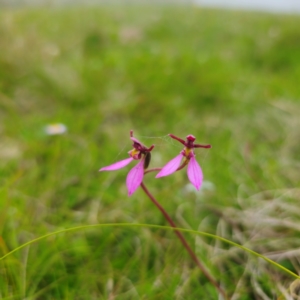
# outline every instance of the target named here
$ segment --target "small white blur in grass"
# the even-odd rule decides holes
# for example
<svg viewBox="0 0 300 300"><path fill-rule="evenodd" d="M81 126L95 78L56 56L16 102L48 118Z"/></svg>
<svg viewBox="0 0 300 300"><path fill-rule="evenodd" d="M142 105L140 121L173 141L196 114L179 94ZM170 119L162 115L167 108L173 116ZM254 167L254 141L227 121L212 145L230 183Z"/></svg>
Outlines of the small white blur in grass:
<svg viewBox="0 0 300 300"><path fill-rule="evenodd" d="M45 127L45 131L47 135L59 135L63 134L67 132L67 128L64 124L60 123L52 123L54 124L50 124Z"/></svg>
<svg viewBox="0 0 300 300"><path fill-rule="evenodd" d="M195 193L197 195L202 195L206 193L204 192L213 192L215 191L215 187L214 183L213 183L209 181L204 180L202 183L202 184L199 191L196 190L194 186L190 183L186 184L183 189L185 193Z"/></svg>

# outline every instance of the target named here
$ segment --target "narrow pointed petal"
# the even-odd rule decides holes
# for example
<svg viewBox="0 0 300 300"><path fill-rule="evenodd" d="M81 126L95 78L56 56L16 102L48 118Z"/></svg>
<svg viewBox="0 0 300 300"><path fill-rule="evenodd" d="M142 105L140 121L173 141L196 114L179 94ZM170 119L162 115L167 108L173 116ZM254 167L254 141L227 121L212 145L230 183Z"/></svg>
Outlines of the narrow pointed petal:
<svg viewBox="0 0 300 300"><path fill-rule="evenodd" d="M117 162L111 165L101 168L99 171L111 171L120 169L124 167L130 163L133 159L132 157L125 159Z"/></svg>
<svg viewBox="0 0 300 300"><path fill-rule="evenodd" d="M192 158L191 156L189 163L188 162L187 174L190 181L195 187L198 191L199 190L203 180L203 174L201 169L199 165L194 156Z"/></svg>
<svg viewBox="0 0 300 300"><path fill-rule="evenodd" d="M162 177L167 176L173 173L177 170L180 165L183 156L184 155L180 154L174 158L165 165L162 169L156 176L156 178L158 178Z"/></svg>
<svg viewBox="0 0 300 300"><path fill-rule="evenodd" d="M142 159L137 165L130 170L128 174L126 179L126 183L128 191L128 196L131 196L136 190L140 185L142 182L144 174L144 159Z"/></svg>

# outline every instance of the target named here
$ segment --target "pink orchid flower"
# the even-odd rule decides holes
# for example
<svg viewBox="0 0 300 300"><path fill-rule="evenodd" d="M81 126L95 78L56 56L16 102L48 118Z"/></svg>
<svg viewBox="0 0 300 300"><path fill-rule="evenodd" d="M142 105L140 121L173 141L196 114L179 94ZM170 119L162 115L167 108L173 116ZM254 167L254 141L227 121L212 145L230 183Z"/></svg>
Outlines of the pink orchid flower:
<svg viewBox="0 0 300 300"><path fill-rule="evenodd" d="M195 148L211 148L211 145L207 145L193 144L196 139L193 135L189 135L186 137L186 141L175 136L171 134L169 134L170 137L178 141L184 145L184 149L180 153L180 154L167 163L160 171L156 176L156 178L167 176L173 173L188 164L187 170L187 174L190 181L195 187L198 191L199 190L203 180L203 174L201 169L198 163L195 158L195 154L193 150ZM180 166L183 157L184 159L183 164Z"/></svg>
<svg viewBox="0 0 300 300"><path fill-rule="evenodd" d="M148 166L150 162L151 156L150 152L154 148L154 144L149 148L145 147L140 141L133 137L133 132L131 129L130 134L130 138L133 142L134 149L128 152L130 157L126 159L117 162L111 165L102 168L98 171L111 171L120 169L126 166L134 160L139 160L138 164L130 170L127 176L126 180L126 184L128 191L128 196L131 196L133 194L143 181L144 171Z"/></svg>

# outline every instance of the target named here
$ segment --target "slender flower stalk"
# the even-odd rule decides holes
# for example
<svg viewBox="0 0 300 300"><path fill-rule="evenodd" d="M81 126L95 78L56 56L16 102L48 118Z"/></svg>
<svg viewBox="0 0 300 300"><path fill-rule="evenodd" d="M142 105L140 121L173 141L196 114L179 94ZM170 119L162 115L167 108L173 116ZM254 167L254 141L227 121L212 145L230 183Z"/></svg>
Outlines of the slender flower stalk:
<svg viewBox="0 0 300 300"><path fill-rule="evenodd" d="M175 231L175 233L178 237L185 248L193 260L206 277L215 287L224 298L224 299L228 299L225 292L208 272L204 266L199 260L195 253L193 251L180 231ZM172 219L161 205L154 197L149 191L143 182L142 181L141 186L141 187L149 198L156 206L161 212L170 225L174 228L178 228Z"/></svg>

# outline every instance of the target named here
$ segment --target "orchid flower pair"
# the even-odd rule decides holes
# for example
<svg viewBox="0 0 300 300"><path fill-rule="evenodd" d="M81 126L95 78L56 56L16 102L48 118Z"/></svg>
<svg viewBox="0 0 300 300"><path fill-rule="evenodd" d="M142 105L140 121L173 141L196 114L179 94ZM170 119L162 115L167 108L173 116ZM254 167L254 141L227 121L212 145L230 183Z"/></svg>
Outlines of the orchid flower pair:
<svg viewBox="0 0 300 300"><path fill-rule="evenodd" d="M203 179L203 173L198 163L195 158L194 148L211 148L211 145L207 145L193 144L196 139L193 135L188 135L185 141L169 133L170 137L178 141L186 147L174 158L165 165L156 176L156 178L167 176L181 169L186 165L188 165L187 172L188 178L198 191L199 190ZM135 138L133 136L133 132L131 129L130 134L130 138L133 142L133 149L128 152L129 158L119 161L111 165L102 168L98 171L111 171L123 168L124 167L134 160L139 160L138 164L130 170L127 176L126 181L128 192L128 196L132 195L140 185L142 183L145 171L148 167L151 159L151 152L154 147L154 145L148 148ZM180 164L183 158L184 159L181 165Z"/></svg>

